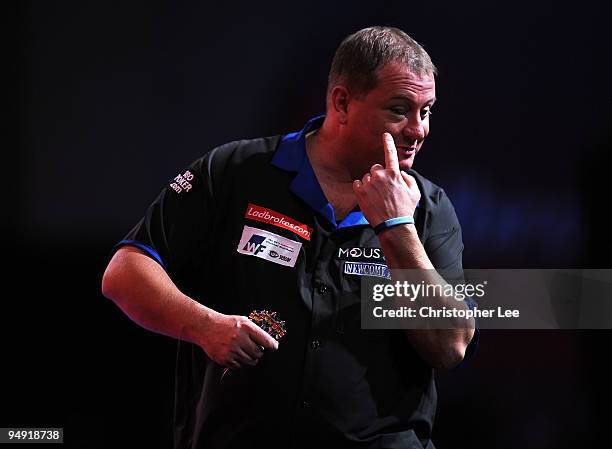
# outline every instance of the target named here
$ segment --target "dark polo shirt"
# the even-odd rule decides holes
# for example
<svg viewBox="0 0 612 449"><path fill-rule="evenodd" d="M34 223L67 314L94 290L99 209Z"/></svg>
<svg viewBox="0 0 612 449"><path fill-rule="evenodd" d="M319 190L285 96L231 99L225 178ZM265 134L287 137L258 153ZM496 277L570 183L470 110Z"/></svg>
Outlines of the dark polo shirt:
<svg viewBox="0 0 612 449"><path fill-rule="evenodd" d="M360 283L363 273L387 276L379 241L361 212L356 210L338 222L316 179L305 150L305 133L322 126L323 116L309 121L303 130L289 135L233 142L210 151L174 178L148 209L145 216L118 246L136 245L163 266L180 289L204 305L225 314L247 315L254 310L274 310L286 323L287 333L276 352L265 353L258 366L230 371L223 377L223 368L212 362L200 347L179 340L176 364L175 449L252 448L410 448L431 445L430 439L436 403L433 369L418 356L401 331L360 329ZM414 171L422 196L414 216L418 233L433 266L461 276L463 246L460 227L453 206L443 190Z"/></svg>

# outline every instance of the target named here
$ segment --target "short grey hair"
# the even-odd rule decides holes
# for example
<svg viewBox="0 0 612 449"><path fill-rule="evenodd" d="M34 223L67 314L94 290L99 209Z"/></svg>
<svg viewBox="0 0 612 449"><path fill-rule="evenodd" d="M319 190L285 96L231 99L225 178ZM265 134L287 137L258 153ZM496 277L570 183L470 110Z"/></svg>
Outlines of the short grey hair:
<svg viewBox="0 0 612 449"><path fill-rule="evenodd" d="M438 72L424 48L407 34L398 28L390 27L375 26L360 30L346 37L335 52L328 78L327 94L336 84L344 84L354 95L363 96L376 87L378 81L377 70L388 64L397 62L407 64L410 71L419 76L429 73L436 75Z"/></svg>

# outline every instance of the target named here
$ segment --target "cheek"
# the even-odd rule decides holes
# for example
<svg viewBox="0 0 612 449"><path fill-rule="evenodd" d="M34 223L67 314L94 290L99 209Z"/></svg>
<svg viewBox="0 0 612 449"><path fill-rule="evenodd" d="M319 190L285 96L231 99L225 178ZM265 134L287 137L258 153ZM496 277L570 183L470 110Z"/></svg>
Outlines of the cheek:
<svg viewBox="0 0 612 449"><path fill-rule="evenodd" d="M403 135L404 133L405 125L403 121L401 122L386 122L383 131L389 132L392 136L396 144L405 140ZM382 135L381 138L382 140Z"/></svg>
<svg viewBox="0 0 612 449"><path fill-rule="evenodd" d="M373 125L371 118L365 114L361 114L354 117L353 126L352 130L354 135L359 136L363 138L370 135L373 131Z"/></svg>
<svg viewBox="0 0 612 449"><path fill-rule="evenodd" d="M385 123L385 130L390 133L394 136L399 135L397 136L401 135L406 127L406 120L402 120L398 122L389 121Z"/></svg>
<svg viewBox="0 0 612 449"><path fill-rule="evenodd" d="M374 144L378 144L380 140L382 146L382 134L387 130L383 122L379 121L375 118L371 117L363 122L361 130L363 138L368 141L368 146L372 146Z"/></svg>
<svg viewBox="0 0 612 449"><path fill-rule="evenodd" d="M423 140L428 136L429 132L429 122L428 120L423 124L424 138Z"/></svg>
<svg viewBox="0 0 612 449"><path fill-rule="evenodd" d="M359 118L355 131L359 136L363 138L363 142L367 142L368 147L372 147L373 151L383 147L382 138L383 133L388 132L395 138L401 135L402 123L400 122L393 122L382 112L378 113L365 114Z"/></svg>

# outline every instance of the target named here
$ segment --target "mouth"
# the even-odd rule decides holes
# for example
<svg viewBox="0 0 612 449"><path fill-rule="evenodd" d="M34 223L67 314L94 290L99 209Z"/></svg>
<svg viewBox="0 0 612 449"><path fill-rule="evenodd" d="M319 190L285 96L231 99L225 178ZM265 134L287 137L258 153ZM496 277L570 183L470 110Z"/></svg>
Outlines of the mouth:
<svg viewBox="0 0 612 449"><path fill-rule="evenodd" d="M405 156L410 157L416 154L416 147L397 147L399 153Z"/></svg>

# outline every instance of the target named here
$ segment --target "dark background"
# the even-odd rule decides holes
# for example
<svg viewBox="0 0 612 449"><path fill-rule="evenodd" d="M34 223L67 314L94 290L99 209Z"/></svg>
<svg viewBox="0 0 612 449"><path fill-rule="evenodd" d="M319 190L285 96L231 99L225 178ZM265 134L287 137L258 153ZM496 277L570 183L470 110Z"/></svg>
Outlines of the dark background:
<svg viewBox="0 0 612 449"><path fill-rule="evenodd" d="M1 347L0 427L65 427L65 440L75 447L170 447L173 398L174 341L138 328L100 293L100 282L110 248L133 226L165 183L194 158L226 141L298 130L309 117L323 111L327 71L335 48L346 35L371 24L399 26L424 45L440 72L430 136L414 167L445 189L453 201L464 230L464 265L469 268L610 268L607 218L610 153L610 37L604 2L511 2L505 5L483 0L477 2L430 5L405 1L276 3L134 2L18 2L4 11L5 72L15 81L5 89L10 120L4 122L3 176L6 205L2 225L5 254ZM464 369L439 376L440 398L434 437L438 448L584 448L609 438L607 409L610 402L607 367L612 339L611 331L488 331L483 331L478 356Z"/></svg>

